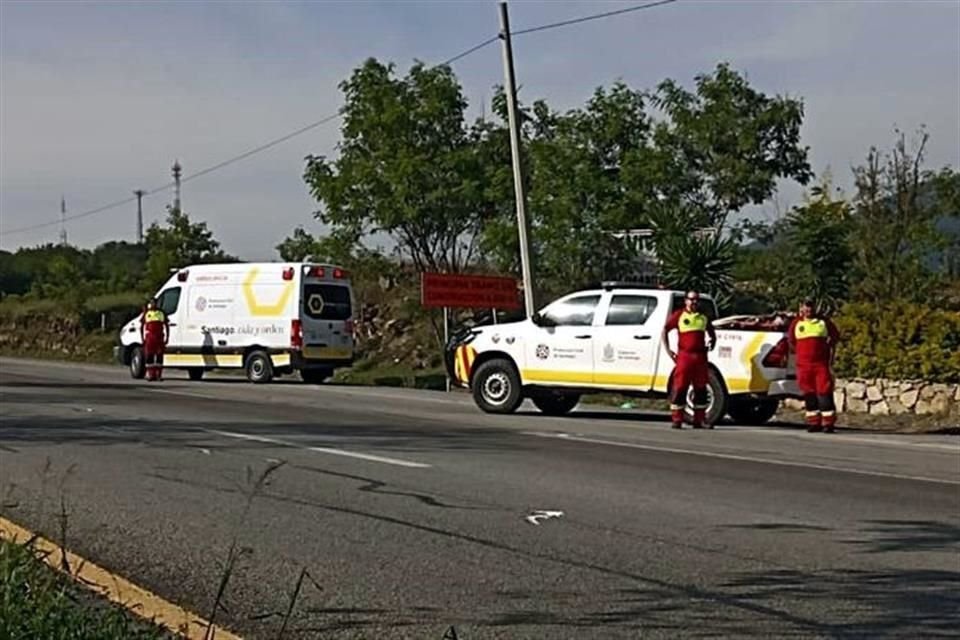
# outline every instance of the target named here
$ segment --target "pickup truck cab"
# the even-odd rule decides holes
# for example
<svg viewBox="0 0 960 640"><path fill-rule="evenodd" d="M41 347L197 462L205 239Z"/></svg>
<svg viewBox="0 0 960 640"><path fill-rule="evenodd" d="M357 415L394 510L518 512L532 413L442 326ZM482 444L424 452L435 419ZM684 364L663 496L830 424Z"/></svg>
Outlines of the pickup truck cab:
<svg viewBox="0 0 960 640"><path fill-rule="evenodd" d="M447 345L446 364L451 381L470 389L479 408L488 413L513 413L527 397L546 415L563 415L574 409L583 394L609 392L638 397L669 397L674 364L661 343L661 334L671 312L682 307L684 292L640 287L606 282L601 288L574 292L553 302L531 318L519 322L475 327L455 334ZM737 328L736 319L717 320L715 302L703 295L700 310L713 320L717 333L717 345L709 354L708 420L716 422L728 413L737 422L755 424L766 422L776 413L780 398L798 396L790 367L788 346L783 330L756 330ZM692 391L686 408L692 416ZM675 350L676 332L668 337Z"/></svg>

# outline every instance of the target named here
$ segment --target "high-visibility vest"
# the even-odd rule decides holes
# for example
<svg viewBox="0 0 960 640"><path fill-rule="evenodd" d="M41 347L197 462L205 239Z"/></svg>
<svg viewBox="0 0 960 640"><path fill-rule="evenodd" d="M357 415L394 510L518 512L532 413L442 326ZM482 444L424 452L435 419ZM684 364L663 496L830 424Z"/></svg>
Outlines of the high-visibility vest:
<svg viewBox="0 0 960 640"><path fill-rule="evenodd" d="M706 332L708 321L707 315L697 312L692 313L684 311L680 316L678 324L678 332L683 333L694 331Z"/></svg>
<svg viewBox="0 0 960 640"><path fill-rule="evenodd" d="M795 328L794 337L798 340L812 338L827 338L829 334L826 322L822 319L802 319L797 324Z"/></svg>
<svg viewBox="0 0 960 640"><path fill-rule="evenodd" d="M159 322L165 322L165 317L163 312L159 310L148 310L144 316L144 323Z"/></svg>

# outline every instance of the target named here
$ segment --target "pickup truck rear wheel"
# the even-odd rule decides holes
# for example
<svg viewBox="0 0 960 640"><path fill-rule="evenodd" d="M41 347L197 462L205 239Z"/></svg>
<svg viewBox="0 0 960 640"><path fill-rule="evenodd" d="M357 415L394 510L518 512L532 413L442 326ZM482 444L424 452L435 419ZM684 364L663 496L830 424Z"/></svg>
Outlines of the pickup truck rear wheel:
<svg viewBox="0 0 960 640"><path fill-rule="evenodd" d="M486 413L503 414L509 414L515 412L523 400L520 378L516 369L510 361L503 359L495 359L483 363L477 368L472 377L471 388L474 399L478 407Z"/></svg>
<svg viewBox="0 0 960 640"><path fill-rule="evenodd" d="M762 425L769 421L776 413L779 407L779 400L775 398L739 398L733 397L728 404L728 414L735 422L746 425Z"/></svg>
<svg viewBox="0 0 960 640"><path fill-rule="evenodd" d="M575 393L569 393L545 391L532 394L530 399L537 408L543 413L550 416L559 416L566 415L576 407L580 400L580 395Z"/></svg>
<svg viewBox="0 0 960 640"><path fill-rule="evenodd" d="M709 425L715 425L726 415L728 400L727 390L721 377L711 368L708 375L707 391L708 397L708 406L706 412L706 423ZM685 418L688 423L692 423L693 419L693 391L691 387L688 391L686 404L684 410Z"/></svg>

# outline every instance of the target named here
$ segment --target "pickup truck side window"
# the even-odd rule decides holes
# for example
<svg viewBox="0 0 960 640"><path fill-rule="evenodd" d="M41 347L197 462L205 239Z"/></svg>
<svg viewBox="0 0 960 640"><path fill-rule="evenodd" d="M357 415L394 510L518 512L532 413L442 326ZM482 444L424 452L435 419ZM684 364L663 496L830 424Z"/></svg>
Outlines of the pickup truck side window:
<svg viewBox="0 0 960 640"><path fill-rule="evenodd" d="M600 294L572 297L552 305L545 311L544 316L559 326L592 326L596 308L600 300Z"/></svg>
<svg viewBox="0 0 960 640"><path fill-rule="evenodd" d="M606 326L641 325L645 324L657 306L657 298L652 296L634 295L613 295L606 320Z"/></svg>

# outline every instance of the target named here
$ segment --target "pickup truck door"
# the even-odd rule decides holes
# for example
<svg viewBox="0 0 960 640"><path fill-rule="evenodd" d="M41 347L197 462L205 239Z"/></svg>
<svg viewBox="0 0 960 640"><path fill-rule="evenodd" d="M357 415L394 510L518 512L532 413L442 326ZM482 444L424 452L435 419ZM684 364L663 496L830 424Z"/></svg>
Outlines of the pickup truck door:
<svg viewBox="0 0 960 640"><path fill-rule="evenodd" d="M638 391L649 391L653 386L657 365L656 360L663 322L656 321L666 315L658 312L658 297L638 292L633 293L615 293L611 297L602 327L598 327L594 341L594 380L598 386L627 388Z"/></svg>
<svg viewBox="0 0 960 640"><path fill-rule="evenodd" d="M597 328L594 324L602 294L597 292L570 295L560 299L548 306L541 314L548 324L556 326L534 326L524 342L524 358L526 366L522 374L524 383L575 386L593 384L594 363L593 340Z"/></svg>

